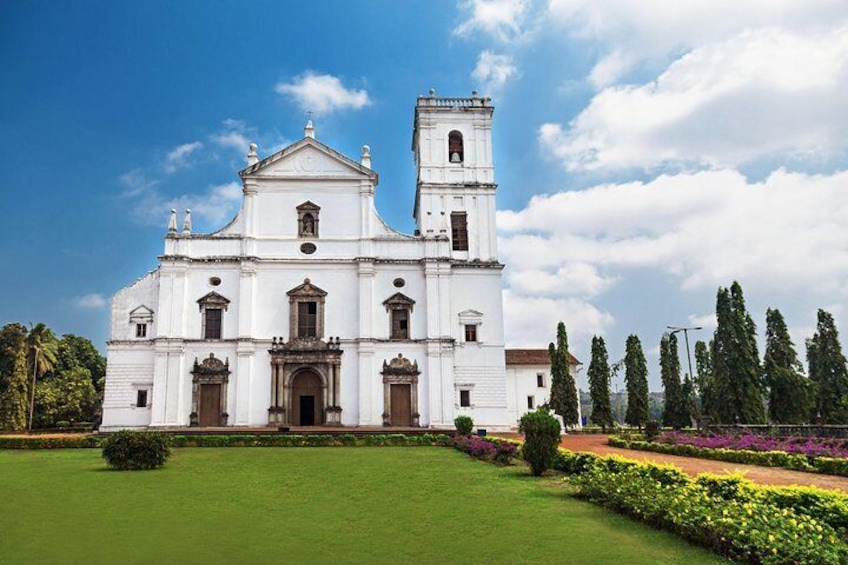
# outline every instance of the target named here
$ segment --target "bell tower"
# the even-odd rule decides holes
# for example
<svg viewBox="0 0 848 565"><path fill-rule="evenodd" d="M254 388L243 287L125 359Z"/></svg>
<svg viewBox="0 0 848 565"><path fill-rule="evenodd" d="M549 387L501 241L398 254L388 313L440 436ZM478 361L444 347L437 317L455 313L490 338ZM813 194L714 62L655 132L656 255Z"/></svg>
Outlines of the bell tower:
<svg viewBox="0 0 848 565"><path fill-rule="evenodd" d="M487 97L480 98L475 90L470 98L452 98L438 97L432 89L428 96L419 96L416 106L412 148L417 168L417 185L414 216L419 233L426 238L446 235L450 240L451 258L459 260L497 262L497 248L495 218L495 185L491 138L491 127L494 108Z"/></svg>

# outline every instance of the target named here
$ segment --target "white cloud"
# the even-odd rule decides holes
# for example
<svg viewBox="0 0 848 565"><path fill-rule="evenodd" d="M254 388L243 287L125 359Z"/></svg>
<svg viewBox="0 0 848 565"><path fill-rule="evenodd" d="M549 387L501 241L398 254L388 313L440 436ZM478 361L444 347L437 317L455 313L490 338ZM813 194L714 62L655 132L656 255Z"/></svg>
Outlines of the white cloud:
<svg viewBox="0 0 848 565"><path fill-rule="evenodd" d="M241 185L237 182L209 186L204 192L183 194L177 196L167 195L154 187L127 195L133 220L140 224L166 227L171 208L181 212L186 209L191 209L196 231L199 222L212 229L220 229L222 223L233 217L241 201Z"/></svg>
<svg viewBox="0 0 848 565"><path fill-rule="evenodd" d="M187 158L193 153L203 147L203 143L199 141L183 144L176 147L167 154L164 167L167 172L172 173L181 168L187 165Z"/></svg>
<svg viewBox="0 0 848 565"><path fill-rule="evenodd" d="M505 339L508 347L545 347L552 339L552 330L560 320L565 323L569 333L570 345L575 350L590 339L592 335L601 334L615 322L612 316L585 301L575 298L556 298L522 295L511 289L506 289L503 294L505 325Z"/></svg>
<svg viewBox="0 0 848 565"><path fill-rule="evenodd" d="M664 166L729 168L764 158L777 158L822 161L845 153L848 143L848 26L825 34L805 36L773 28L746 32L724 41L696 49L674 62L657 80L641 86L606 87L567 127L552 122L541 125L538 137L543 148L562 160L568 170L610 170L632 168L651 169Z"/></svg>
<svg viewBox="0 0 848 565"><path fill-rule="evenodd" d="M476 67L472 73L472 78L484 89L484 93L496 92L501 89L508 80L518 76L518 69L513 63L512 56L495 54L487 50L483 50L479 55Z"/></svg>
<svg viewBox="0 0 848 565"><path fill-rule="evenodd" d="M598 88L612 84L635 65L643 61L662 60L700 46L721 41L749 30L773 27L808 34L812 37L847 20L848 14L843 0L813 0L801 2L796 0L689 0L653 0L648 3L625 0L551 0L548 9L548 18L561 26L572 36L596 43L601 53L600 60L590 75Z"/></svg>
<svg viewBox="0 0 848 565"><path fill-rule="evenodd" d="M249 130L243 121L229 118L222 122L220 131L210 136L211 141L222 147L232 149L242 154L246 154L249 148L251 141L248 137L249 134L257 135L252 128Z"/></svg>
<svg viewBox="0 0 848 565"><path fill-rule="evenodd" d="M460 4L460 8L469 14L467 19L454 29L454 34L462 36L469 36L476 32L487 34L501 41L505 41L520 35L522 31L522 24L526 16L528 0L466 0Z"/></svg>
<svg viewBox="0 0 848 565"><path fill-rule="evenodd" d="M310 110L325 114L342 109L352 109L357 110L371 104L367 91L345 88L339 78L326 74L321 75L308 71L289 82L276 84L275 90L282 95L289 96L304 110Z"/></svg>
<svg viewBox="0 0 848 565"><path fill-rule="evenodd" d="M101 294L97 293L91 293L78 297L73 300L74 305L80 308L87 309L104 309L108 307L109 303L108 299Z"/></svg>
<svg viewBox="0 0 848 565"><path fill-rule="evenodd" d="M591 266L587 273L606 273L597 287L585 286L584 295L605 290L618 281L626 281L630 269L647 269L672 276L686 289L712 289L738 278L754 289L777 293L796 293L812 303L848 299L848 225L848 201L845 197L848 170L830 175L790 173L780 169L761 182L750 182L736 171L714 171L662 176L652 181L601 185L582 191L534 197L524 210L497 213L502 259L510 268L508 281L517 280L521 288L523 278L538 271L555 273L571 264Z"/></svg>

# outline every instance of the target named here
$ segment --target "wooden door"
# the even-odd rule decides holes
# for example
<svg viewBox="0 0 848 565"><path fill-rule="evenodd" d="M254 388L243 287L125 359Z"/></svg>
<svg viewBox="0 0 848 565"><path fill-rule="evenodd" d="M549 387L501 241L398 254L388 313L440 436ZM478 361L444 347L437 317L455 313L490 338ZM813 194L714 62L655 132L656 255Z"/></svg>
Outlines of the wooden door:
<svg viewBox="0 0 848 565"><path fill-rule="evenodd" d="M221 384L202 384L200 392L200 403L199 424L201 427L220 426L221 402Z"/></svg>
<svg viewBox="0 0 848 565"><path fill-rule="evenodd" d="M407 384L391 384L391 426L412 427L411 402L411 385Z"/></svg>
<svg viewBox="0 0 848 565"><path fill-rule="evenodd" d="M310 371L305 371L296 376L292 385L291 400L291 407L292 411L290 423L295 426L311 426L323 424L323 391L321 379L318 375Z"/></svg>

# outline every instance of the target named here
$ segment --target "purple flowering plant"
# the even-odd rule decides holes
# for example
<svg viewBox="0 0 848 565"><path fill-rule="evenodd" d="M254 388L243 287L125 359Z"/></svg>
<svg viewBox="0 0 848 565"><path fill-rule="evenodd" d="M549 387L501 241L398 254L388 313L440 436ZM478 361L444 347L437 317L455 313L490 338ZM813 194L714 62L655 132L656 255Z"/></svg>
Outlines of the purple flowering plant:
<svg viewBox="0 0 848 565"><path fill-rule="evenodd" d="M848 459L848 440L827 438L787 437L781 437L761 436L749 433L733 434L713 434L706 436L693 435L683 432L669 431L663 433L657 441L669 445L691 445L695 447L714 449L727 449L764 452L769 451L779 451L811 458L824 457Z"/></svg>

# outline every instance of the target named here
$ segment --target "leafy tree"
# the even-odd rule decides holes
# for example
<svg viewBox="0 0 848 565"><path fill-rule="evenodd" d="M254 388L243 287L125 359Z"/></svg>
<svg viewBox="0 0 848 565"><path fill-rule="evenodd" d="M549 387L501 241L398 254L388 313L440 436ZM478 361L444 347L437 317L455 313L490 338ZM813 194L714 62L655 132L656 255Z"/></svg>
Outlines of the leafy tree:
<svg viewBox="0 0 848 565"><path fill-rule="evenodd" d="M689 414L686 405L680 377L680 366L676 335L667 333L661 338L660 351L661 377L665 398L665 404L662 417L663 425L678 428L684 427L690 424Z"/></svg>
<svg viewBox="0 0 848 565"><path fill-rule="evenodd" d="M557 344L549 344L549 352L551 359L551 392L549 405L554 412L562 417L564 426L573 426L579 424L579 409L576 385L570 370L570 356L568 350L568 345L566 329L563 322L559 322L557 329Z"/></svg>
<svg viewBox="0 0 848 565"><path fill-rule="evenodd" d="M714 409L714 405L712 401L713 380L712 367L709 348L704 341L697 341L695 345L695 358L696 366L694 380L695 390L697 395L700 399L700 410L701 414L712 415Z"/></svg>
<svg viewBox="0 0 848 565"><path fill-rule="evenodd" d="M98 393L102 393L105 380L106 360L88 339L71 334L64 334L58 342L57 361L54 370L59 373L76 368L83 368L88 370L93 384Z"/></svg>
<svg viewBox="0 0 848 565"><path fill-rule="evenodd" d="M756 326L745 308L744 299L741 287L735 280L729 289L719 287L716 304L717 327L715 331L711 356L713 371L713 387L711 391L712 415L718 423L737 423L756 424L765 422L765 412L763 404L763 386L756 342Z"/></svg>
<svg viewBox="0 0 848 565"><path fill-rule="evenodd" d="M29 428L32 429L35 404L35 392L36 384L39 373L43 374L53 369L57 359L58 343L51 329L42 323L38 323L29 330L25 343L28 366L32 368L32 382L30 393L31 397L29 423Z"/></svg>
<svg viewBox="0 0 848 565"><path fill-rule="evenodd" d="M17 323L5 325L0 331L0 429L19 431L26 428L26 422L28 391L28 382L25 350L24 345L27 332L25 326Z"/></svg>
<svg viewBox="0 0 848 565"><path fill-rule="evenodd" d="M608 354L603 338L595 336L592 341L592 355L587 374L588 376L592 408L591 419L594 424L602 426L602 431L606 433L606 428L614 426L610 396L610 370L608 362Z"/></svg>
<svg viewBox="0 0 848 565"><path fill-rule="evenodd" d="M802 368L783 317L778 309L768 309L766 313L766 346L763 363L764 380L769 389L769 398L768 415L771 422L782 424L802 424L807 422L812 408L812 390L809 382L802 374Z"/></svg>
<svg viewBox="0 0 848 565"><path fill-rule="evenodd" d="M99 404L99 396L92 383L89 371L85 368L77 367L63 372L57 377L43 379L37 383L35 399L36 407L34 424L38 427L60 427L75 423L92 421Z"/></svg>
<svg viewBox="0 0 848 565"><path fill-rule="evenodd" d="M649 419L649 393L647 363L638 336L631 334L626 340L626 352L624 360L625 370L625 382L628 401L625 422L632 426L642 427Z"/></svg>
<svg viewBox="0 0 848 565"><path fill-rule="evenodd" d="M834 320L831 314L819 308L817 330L814 335L807 343L807 355L810 379L817 384L817 392L815 400L815 420L825 424L848 424L848 370L845 357L842 352Z"/></svg>

